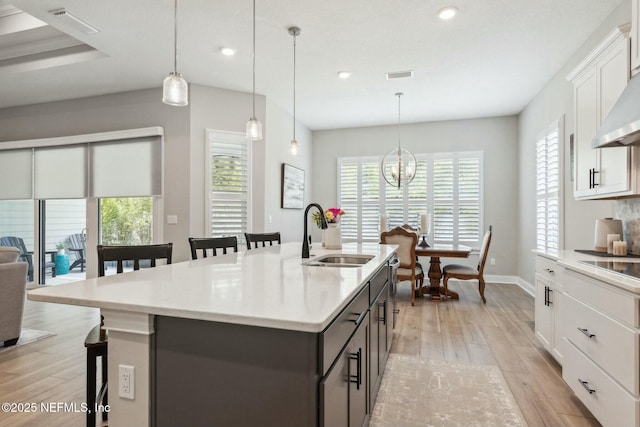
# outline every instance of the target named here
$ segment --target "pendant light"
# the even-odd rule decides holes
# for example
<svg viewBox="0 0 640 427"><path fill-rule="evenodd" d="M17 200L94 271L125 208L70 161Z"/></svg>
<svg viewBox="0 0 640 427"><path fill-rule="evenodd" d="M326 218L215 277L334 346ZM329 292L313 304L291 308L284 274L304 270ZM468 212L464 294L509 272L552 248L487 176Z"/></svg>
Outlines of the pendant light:
<svg viewBox="0 0 640 427"><path fill-rule="evenodd" d="M170 73L168 77L164 79L163 86L163 103L174 106L184 106L188 105L188 84L183 78L181 74L177 72L177 0L174 0L174 71Z"/></svg>
<svg viewBox="0 0 640 427"><path fill-rule="evenodd" d="M252 115L246 126L246 138L250 140L260 140L263 138L262 133L262 125L260 121L256 118L255 111L255 44L256 23L255 16L255 0L253 0L253 53L252 57L253 61L253 106Z"/></svg>
<svg viewBox="0 0 640 427"><path fill-rule="evenodd" d="M381 172L386 182L390 185L399 189L403 182L406 186L414 179L417 167L417 163L414 155L405 149L401 148L400 141L400 100L403 93L397 93L394 95L398 97L398 123L397 127L398 139L398 147L384 156L381 165Z"/></svg>
<svg viewBox="0 0 640 427"><path fill-rule="evenodd" d="M300 28L296 27L290 27L288 30L289 34L293 37L293 138L291 141L290 149L290 153L295 157L298 153L299 144L296 138L296 38L301 32Z"/></svg>

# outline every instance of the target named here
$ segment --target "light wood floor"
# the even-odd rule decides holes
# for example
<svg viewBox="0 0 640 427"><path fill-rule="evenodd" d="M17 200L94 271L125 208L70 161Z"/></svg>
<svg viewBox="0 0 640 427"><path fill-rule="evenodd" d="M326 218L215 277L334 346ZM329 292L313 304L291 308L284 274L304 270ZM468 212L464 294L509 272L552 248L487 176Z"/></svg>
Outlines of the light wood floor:
<svg viewBox="0 0 640 427"><path fill-rule="evenodd" d="M561 369L552 356L542 349L530 325L534 318L534 298L515 285L501 284L487 284L485 289L486 305L482 303L477 288L472 282L450 284L450 288L460 294L460 301L435 302L419 299L411 307L408 283L402 283L398 292L398 306L400 310L391 351L395 353L418 356L423 359L445 360L480 365L494 365L499 367L529 427L554 427L601 426L561 379Z"/></svg>
<svg viewBox="0 0 640 427"><path fill-rule="evenodd" d="M533 298L514 285L488 284L486 289L487 305L482 304L474 284L451 284L451 289L460 293L460 301L438 302L417 299L415 306L411 307L407 283L400 285L398 299L399 313L392 352L418 356L425 359L449 360L464 363L499 366L529 426L573 427L578 426L599 426L562 380L560 366L540 347L529 324L534 318ZM83 344L86 334L99 320L99 312L95 309L26 301L24 327L52 332L57 335L34 343L0 353L0 402L38 403L37 413L0 413L0 426L84 426L85 416L80 412L42 413L39 402L85 403L85 350Z"/></svg>

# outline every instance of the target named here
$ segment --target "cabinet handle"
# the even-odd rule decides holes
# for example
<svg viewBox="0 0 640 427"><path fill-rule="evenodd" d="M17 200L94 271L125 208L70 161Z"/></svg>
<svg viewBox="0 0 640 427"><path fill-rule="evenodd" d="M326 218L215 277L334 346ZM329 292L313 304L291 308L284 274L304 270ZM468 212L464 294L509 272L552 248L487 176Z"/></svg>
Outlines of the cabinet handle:
<svg viewBox="0 0 640 427"><path fill-rule="evenodd" d="M360 324L366 315L367 314L367 310L364 310L363 312L359 314L357 318L354 320L352 320L355 324L357 326ZM355 312L354 314L356 314Z"/></svg>
<svg viewBox="0 0 640 427"><path fill-rule="evenodd" d="M588 382L586 381L584 381L579 378L578 379L579 383L590 393L588 394L593 394L597 391L595 389L591 389L588 385Z"/></svg>
<svg viewBox="0 0 640 427"><path fill-rule="evenodd" d="M547 268L543 269L550 274L553 274L554 272L554 270Z"/></svg>
<svg viewBox="0 0 640 427"><path fill-rule="evenodd" d="M351 361L352 360L356 360L357 366L357 370L356 375L349 375L349 381L356 384L357 391L359 390L362 383L362 350L363 349L359 348L357 353L351 353L349 357Z"/></svg>
<svg viewBox="0 0 640 427"><path fill-rule="evenodd" d="M589 338L591 339L592 338L596 336L595 334L589 333L588 329L585 328L585 329L578 327L577 329Z"/></svg>
<svg viewBox="0 0 640 427"><path fill-rule="evenodd" d="M382 317L378 317L378 321L380 321L384 323L386 326L386 320L387 316L386 311L386 300L383 302L378 303L378 306L380 310L381 308L383 313Z"/></svg>
<svg viewBox="0 0 640 427"><path fill-rule="evenodd" d="M599 174L599 170L598 172L594 167L593 172L593 188L596 188L594 187L599 186L599 183L596 183L596 174Z"/></svg>
<svg viewBox="0 0 640 427"><path fill-rule="evenodd" d="M545 286L545 306L550 306L552 303L550 296L552 292L552 290L547 286Z"/></svg>
<svg viewBox="0 0 640 427"><path fill-rule="evenodd" d="M592 189L593 187L593 173L594 169L592 168L590 169L589 170L589 189Z"/></svg>

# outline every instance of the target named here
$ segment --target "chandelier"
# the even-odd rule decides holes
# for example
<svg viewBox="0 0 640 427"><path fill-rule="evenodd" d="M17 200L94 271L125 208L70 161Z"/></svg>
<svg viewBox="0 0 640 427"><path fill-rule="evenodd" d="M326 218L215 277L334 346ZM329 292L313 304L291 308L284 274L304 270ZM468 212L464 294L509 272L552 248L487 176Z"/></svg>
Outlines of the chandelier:
<svg viewBox="0 0 640 427"><path fill-rule="evenodd" d="M417 165L415 156L407 150L401 147L400 140L400 100L403 93L399 92L394 95L398 97L398 119L397 130L398 146L393 150L384 156L381 165L381 172L386 182L390 185L399 189L403 183L407 186L414 178L416 173Z"/></svg>

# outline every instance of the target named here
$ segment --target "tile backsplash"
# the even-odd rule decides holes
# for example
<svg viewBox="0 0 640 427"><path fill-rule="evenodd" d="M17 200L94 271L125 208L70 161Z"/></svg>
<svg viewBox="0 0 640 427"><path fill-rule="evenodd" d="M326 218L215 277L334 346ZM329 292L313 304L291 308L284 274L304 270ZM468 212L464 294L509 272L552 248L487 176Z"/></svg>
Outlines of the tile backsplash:
<svg viewBox="0 0 640 427"><path fill-rule="evenodd" d="M635 198L631 199L615 200L615 218L622 219L624 240L626 241L630 252L637 254L640 254L640 199Z"/></svg>

